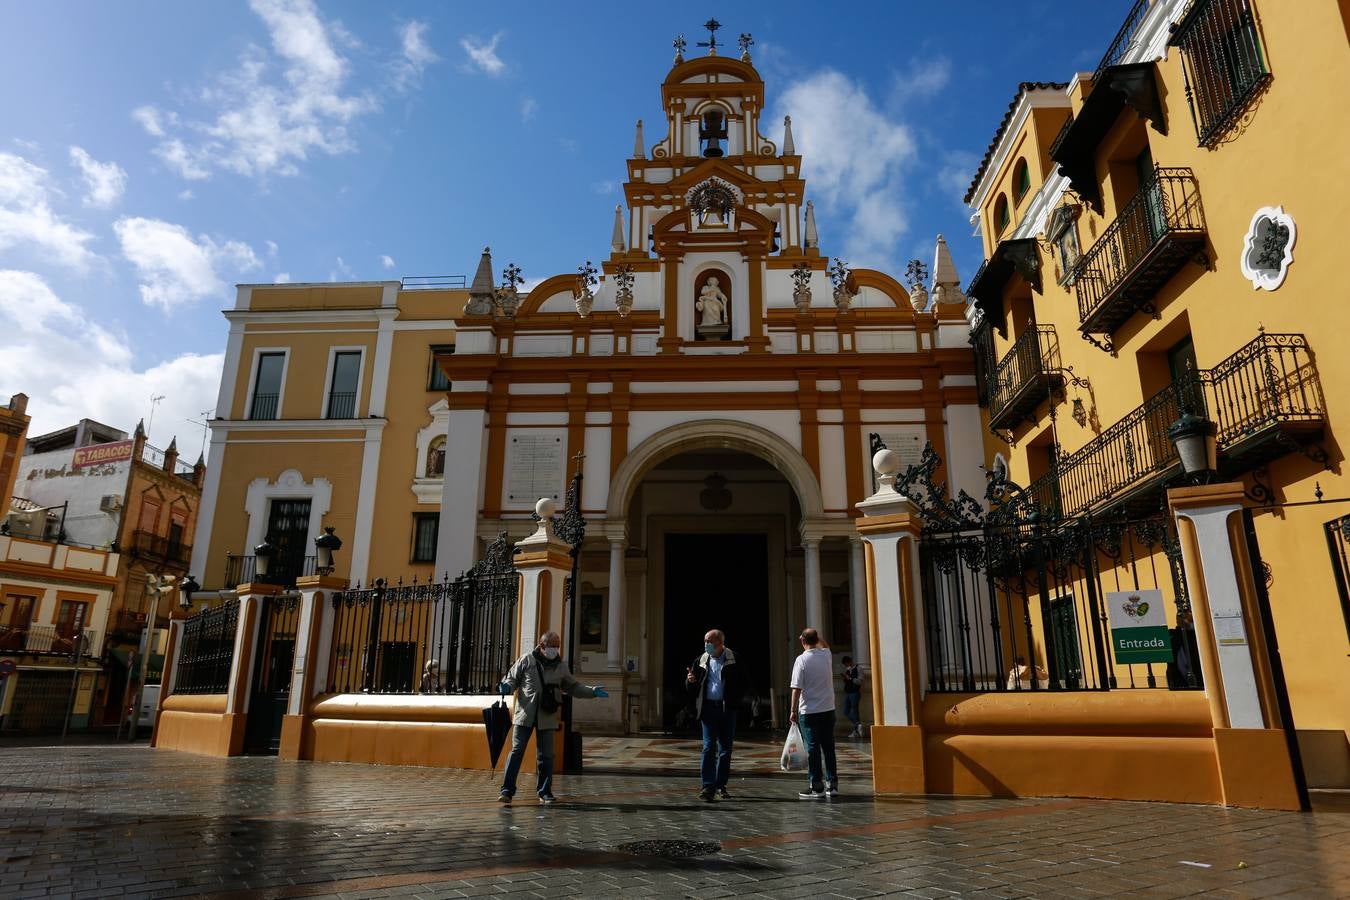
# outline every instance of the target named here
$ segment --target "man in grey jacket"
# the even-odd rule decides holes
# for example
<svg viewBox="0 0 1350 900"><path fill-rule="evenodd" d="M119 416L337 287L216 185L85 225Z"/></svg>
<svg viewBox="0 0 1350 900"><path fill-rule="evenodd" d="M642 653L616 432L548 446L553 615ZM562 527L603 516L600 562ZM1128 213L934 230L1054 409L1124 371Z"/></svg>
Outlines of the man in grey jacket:
<svg viewBox="0 0 1350 900"><path fill-rule="evenodd" d="M516 791L517 778L531 733L536 731L537 775L537 792L541 803L546 805L555 802L551 789L554 754L554 737L558 724L563 692L575 698L609 697L604 687L583 685L572 675L566 662L560 658L561 637L555 632L549 631L542 635L537 646L515 662L500 684L500 693L516 693L512 747L506 764L499 802L509 805Z"/></svg>

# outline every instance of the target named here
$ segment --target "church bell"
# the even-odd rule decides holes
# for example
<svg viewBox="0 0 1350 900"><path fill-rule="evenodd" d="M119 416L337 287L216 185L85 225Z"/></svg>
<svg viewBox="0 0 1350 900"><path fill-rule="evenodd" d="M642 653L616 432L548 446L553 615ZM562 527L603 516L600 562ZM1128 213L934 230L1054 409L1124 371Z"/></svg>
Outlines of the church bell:
<svg viewBox="0 0 1350 900"><path fill-rule="evenodd" d="M703 115L700 128L699 137L703 146L702 155L709 158L717 158L725 155L720 143L728 138L728 134L726 125L721 110L710 110Z"/></svg>

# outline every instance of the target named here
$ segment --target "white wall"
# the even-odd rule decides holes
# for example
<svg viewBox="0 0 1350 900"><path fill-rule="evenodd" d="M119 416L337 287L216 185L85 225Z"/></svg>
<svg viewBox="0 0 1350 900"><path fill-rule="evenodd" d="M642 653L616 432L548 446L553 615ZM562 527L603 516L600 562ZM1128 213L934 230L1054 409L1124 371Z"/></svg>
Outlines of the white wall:
<svg viewBox="0 0 1350 900"><path fill-rule="evenodd" d="M121 513L107 513L100 510L101 499L107 495L116 495L124 501L130 474L131 461L91 465L78 469L73 468L74 448L27 455L20 458L14 494L44 506L59 506L64 502L69 502L65 523L68 540L74 543L104 547L117 537Z"/></svg>

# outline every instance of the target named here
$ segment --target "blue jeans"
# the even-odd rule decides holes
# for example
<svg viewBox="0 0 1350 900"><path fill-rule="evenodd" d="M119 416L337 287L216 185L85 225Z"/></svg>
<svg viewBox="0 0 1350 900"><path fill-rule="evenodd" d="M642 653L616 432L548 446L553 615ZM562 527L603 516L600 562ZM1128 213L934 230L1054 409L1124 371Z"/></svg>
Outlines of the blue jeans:
<svg viewBox="0 0 1350 900"><path fill-rule="evenodd" d="M726 709L721 702L704 700L701 718L703 745L701 760L701 782L704 790L725 788L728 782L731 755L736 726L736 710Z"/></svg>
<svg viewBox="0 0 1350 900"><path fill-rule="evenodd" d="M838 782L834 734L835 714L833 710L824 712L807 714L800 716L800 727L808 757L808 775L811 790L821 791L827 786L837 787ZM822 755L824 766L822 778Z"/></svg>
<svg viewBox="0 0 1350 900"><path fill-rule="evenodd" d="M844 692L844 715L853 725L855 729L860 726L860 700L861 696L860 692L856 693L852 693Z"/></svg>
<svg viewBox="0 0 1350 900"><path fill-rule="evenodd" d="M516 724L513 727L511 751L506 764L501 792L514 797L517 787L517 779L524 755L531 733L536 730L534 726ZM537 792L540 797L551 796L552 771L554 762L554 729L537 730L536 746L537 758Z"/></svg>

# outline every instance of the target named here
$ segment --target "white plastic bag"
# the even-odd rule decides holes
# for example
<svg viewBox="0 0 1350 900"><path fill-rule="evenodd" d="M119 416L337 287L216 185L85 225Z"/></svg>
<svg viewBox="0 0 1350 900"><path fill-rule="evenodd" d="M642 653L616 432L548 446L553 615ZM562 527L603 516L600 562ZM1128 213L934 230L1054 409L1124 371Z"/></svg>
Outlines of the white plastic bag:
<svg viewBox="0 0 1350 900"><path fill-rule="evenodd" d="M784 771L801 771L807 767L807 756L802 735L797 723L793 722L790 726L780 760L780 768Z"/></svg>

